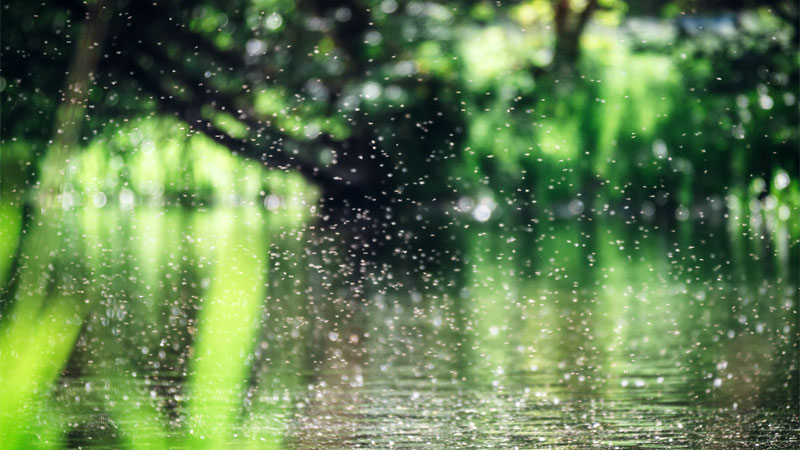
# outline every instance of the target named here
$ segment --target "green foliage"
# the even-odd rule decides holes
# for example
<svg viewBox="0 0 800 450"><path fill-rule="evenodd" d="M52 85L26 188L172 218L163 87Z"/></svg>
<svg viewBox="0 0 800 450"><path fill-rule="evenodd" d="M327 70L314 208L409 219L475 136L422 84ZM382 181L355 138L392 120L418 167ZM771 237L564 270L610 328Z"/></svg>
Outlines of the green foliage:
<svg viewBox="0 0 800 450"><path fill-rule="evenodd" d="M220 216L217 229L221 230L220 236L214 239L216 250L219 254L216 261L214 279L197 323L198 330L189 385L190 403L187 407L188 426L197 446L219 448L232 438L232 431L239 415L241 401L249 374L249 360L255 343L266 280L266 266L265 255L261 252L263 233L255 227L244 225L259 223L251 218L240 217L236 220L226 216Z"/></svg>
<svg viewBox="0 0 800 450"><path fill-rule="evenodd" d="M14 256L21 241L22 221L22 209L20 205L9 202L0 201L0 222L3 226L0 230L0 279L2 283L9 279L9 272L13 263Z"/></svg>
<svg viewBox="0 0 800 450"><path fill-rule="evenodd" d="M466 251L473 272L465 275L476 298L460 305L475 328L474 353L504 364L512 358L501 350L506 338L496 324L505 320L519 273L552 274L537 290L571 292L572 274L596 263L607 269L602 280L580 280L603 285L602 305L579 306L620 322L647 315L631 312L626 279L646 280L649 271L666 272L667 260L646 267L617 244L626 238L603 228L603 243L594 243L578 228L558 229L548 221L587 212L590 217L621 208L633 215L665 211L669 218L725 217L735 239L769 229L783 271L800 243L800 182L797 27L783 7L687 14L683 2L668 2L638 17L636 4L604 0L579 37L580 57L559 62L552 1L450 3L374 1L344 5L263 0L248 2L206 0L196 3L113 2L112 26L80 117L81 137L65 168L58 211L52 216L33 215L31 229L22 231L22 204L31 203L35 186L61 174L46 173L43 162L60 130L53 130L85 10L78 3L69 9L29 2L5 8L2 15L3 71L0 75L0 281L18 276L16 293L3 291L0 327L0 386L14 386L0 397L0 439L10 448L26 448L37 440L60 447L66 430L54 386L63 373L86 382L87 397L95 380L108 381L116 397L102 400L113 427L100 436L111 446L158 447L280 446L289 400L272 390L270 382L302 386L300 362L285 359L296 351L255 345L303 308L296 302L265 318L263 299L280 303L280 294L266 288L271 279L300 277L269 256L272 241L316 216L319 198L389 205L381 214L393 225L422 218L402 208L468 199L492 211L480 221L521 215L524 230L543 224L554 239L525 242L529 248L559 257L534 267L498 264L499 256L514 252L516 238L485 241L473 236ZM189 397L168 402L138 370L155 362L169 368ZM568 329L581 314L564 303L535 313ZM623 340L606 324L597 324L597 332L609 349ZM527 336L568 355L569 339ZM286 362L283 369L257 367L255 354ZM359 187L340 178L356 172L374 181ZM165 207L173 204L195 208L193 220ZM589 2L570 2L570 24ZM302 233L295 232L291 252L304 254ZM21 245L20 274L8 274ZM157 360L152 353L169 344L176 350ZM249 408L242 407L255 394L269 399ZM624 357L621 350L603 355L610 362ZM115 349L120 334L136 336ZM500 284L506 297L492 295ZM676 233L683 240L690 227Z"/></svg>
<svg viewBox="0 0 800 450"><path fill-rule="evenodd" d="M582 197L589 207L630 202L636 207L663 197L658 206L690 208L784 169L792 181L798 177L797 49L791 9L743 4L733 11L674 14L687 6L677 1L661 4L662 19L641 16L645 7L615 0L602 1L579 37L581 54L563 73L550 66L558 43L554 2L533 0L508 5L372 2L367 12L351 5L338 8L270 1L241 5L208 0L187 8L179 4L135 11L164 32L164 39L140 36L141 46L119 51L144 71L132 77L120 60L109 61L89 93L91 105L83 135L85 146L70 187L84 203L102 192L110 202L127 189L139 199L192 205L230 202L233 197L248 202L260 201L281 183L265 182L267 178L283 179L279 172L256 174L254 167L225 157L224 152L246 153L237 143L268 153L296 154L323 170L335 159L345 173L351 161L334 158L354 145L361 153L351 159L377 161L375 152L386 156L382 170L387 191L440 199L454 191L473 196L485 188L502 197L516 191L532 194L516 200L546 206ZM19 6L4 16L5 24L18 19L19 27L3 27L4 42L26 48L7 61L8 74L3 76L3 138L2 191L26 191L47 149L48 133L42 133L41 123L52 121L61 84L50 78L68 65L70 52L54 36L77 32L78 11L36 10ZM211 142L199 120L212 124L232 139L227 149ZM570 2L568 23L574 23L589 3ZM184 35L158 22L164 16L182 25ZM162 108L165 97L187 102L184 106ZM309 205L317 195L304 186ZM34 37L23 42L22 30ZM46 64L52 69L33 73Z"/></svg>
<svg viewBox="0 0 800 450"><path fill-rule="evenodd" d="M298 222L292 222L258 208L218 209L212 213L195 213L193 223L186 223L182 210L174 209L165 215L163 211L138 208L133 212L115 209L111 213L88 206L75 211L79 216L63 238L68 241L79 234L85 245L76 250L85 262L81 267L93 278L85 283L82 295L73 297L47 297L30 288L31 295L16 298L0 324L0 355L5 363L0 368L0 382L15 389L4 389L0 401L0 436L6 449L28 448L36 442L62 449L67 424L48 413L76 400L73 394L62 398L56 383L61 374L81 367L80 397L92 398L96 384L111 386L115 394L103 402L116 434L99 437L129 448L186 446L212 448L229 447L233 442L261 447L280 444L284 422L280 415L285 406L281 400L267 401L244 414L243 407L255 368L253 357L261 335L270 331L259 327L265 306L270 241L279 229L297 227ZM209 280L201 290L198 316L191 324L193 338L184 396L191 400L180 404L180 422L171 421L167 410L154 396L153 380L141 373L151 357L158 356L168 342L185 343L186 324L180 332L163 333L165 328L155 326L152 333L141 334L135 323L168 324L174 320L175 310L188 307L178 297L187 288L163 268L183 266L199 271L198 276ZM52 228L39 228L24 247L33 252L43 247L31 243L57 241ZM39 280L47 264L32 266L22 283ZM139 266L141 277L120 281L116 274L130 271ZM194 230L187 253L182 226ZM120 246L129 241L139 243L123 252ZM163 365L179 363L160 357Z"/></svg>
<svg viewBox="0 0 800 450"><path fill-rule="evenodd" d="M4 320L0 332L0 355L4 362L0 370L0 382L5 387L0 398L0 439L6 449L29 448L38 440L25 427L34 422L33 418L46 411L42 406L52 386L57 380L71 352L82 325L86 308L77 299L60 297L50 300L40 313L34 314L29 309L30 304L42 304L42 299L31 297L21 298L9 315L13 320Z"/></svg>
<svg viewBox="0 0 800 450"><path fill-rule="evenodd" d="M792 180L797 178L795 149L798 145L797 113L795 94L789 89L788 80L797 78L797 70L785 65L783 55L764 60L761 78L732 85L730 77L752 77L736 67L737 61L791 46L781 38L765 48L762 32L783 37L788 27L771 17L744 13L747 32L731 40L710 32L670 49L641 48L636 44L624 43L620 32L605 34L588 32L584 37L583 55L573 75L545 74L534 78L518 68L529 66L533 37L497 26L475 29L463 40L462 57L465 62L467 139L460 173L467 175L473 185L484 185L503 192L531 192L531 199L549 204L587 195L590 206L629 202L639 205L665 196L670 203L689 207L716 198L718 202L730 188L745 183L748 176L768 177L778 167ZM738 51L741 59L718 55ZM795 211L800 205L786 202L787 207ZM766 156L756 148L773 150ZM635 41L635 34L624 40Z"/></svg>

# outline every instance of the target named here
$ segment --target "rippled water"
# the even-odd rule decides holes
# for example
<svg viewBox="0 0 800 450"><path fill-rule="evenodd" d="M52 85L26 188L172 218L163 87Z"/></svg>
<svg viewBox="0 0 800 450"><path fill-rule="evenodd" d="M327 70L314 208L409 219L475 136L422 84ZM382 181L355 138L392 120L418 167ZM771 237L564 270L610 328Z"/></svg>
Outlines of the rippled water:
<svg viewBox="0 0 800 450"><path fill-rule="evenodd" d="M796 243L780 249L755 234L727 231L724 223L715 226L686 222L675 228L610 218L588 222L545 222L535 228L473 227L457 233L441 231L422 251L390 254L375 265L352 265L341 237L247 209L193 212L140 209L132 212L86 212L76 219L75 235L66 238L70 258L86 273L85 305L66 312L83 319L64 372L10 417L22 429L27 441L42 446L99 446L197 448L548 448L552 447L797 448L800 423Z"/></svg>

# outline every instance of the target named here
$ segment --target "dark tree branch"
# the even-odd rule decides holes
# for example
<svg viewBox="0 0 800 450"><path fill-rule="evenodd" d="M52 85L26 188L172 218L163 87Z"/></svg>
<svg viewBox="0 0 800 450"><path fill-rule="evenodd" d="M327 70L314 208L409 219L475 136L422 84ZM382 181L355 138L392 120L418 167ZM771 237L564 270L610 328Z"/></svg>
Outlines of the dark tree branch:
<svg viewBox="0 0 800 450"><path fill-rule="evenodd" d="M185 122L194 130L201 132L218 143L228 148L235 153L260 161L267 166L282 170L291 169L297 170L308 177L316 180L320 178L318 168L287 154L280 148L284 142L284 138L278 138L266 149L258 146L252 139L237 139L217 127L209 120L202 117L200 111L204 103L194 99L186 100L180 98L163 87L162 83L146 70L135 63L125 64L130 71L139 87L151 94L159 107L164 111L175 115Z"/></svg>
<svg viewBox="0 0 800 450"><path fill-rule="evenodd" d="M236 93L214 87L213 82L196 73L191 64L174 59L165 46L174 45L186 56L198 57L200 63L238 72L257 70L266 78L273 78L273 72L263 63L256 64L242 53L219 49L202 35L188 30L181 25L180 12L172 11L167 5L136 1L119 14L118 28L103 63L105 71L115 71L124 78L130 78L133 83L152 97L160 111L174 115L184 121L194 130L202 133L234 153L260 162L266 166L282 170L296 170L331 195L358 192L374 192L380 176L376 173L369 146L357 139L338 142L325 133L312 141L294 138L270 126L269 120L260 120L252 104ZM216 125L213 117L203 117L202 112L207 107L230 114L247 128L247 135L242 139L234 137ZM348 40L347 51L356 51L367 22L368 12L356 9L356 4L348 4L359 18L357 29L338 37ZM324 147L336 152L333 165L317 162ZM360 55L348 55L350 60L361 60ZM153 62L152 66L145 63L148 59Z"/></svg>
<svg viewBox="0 0 800 450"><path fill-rule="evenodd" d="M221 145L225 146L234 153L260 162L266 166L282 170L294 169L330 193L342 193L367 188L369 172L363 167L340 166L338 165L324 166L310 162L297 155L287 153L285 148L288 143L293 143L300 148L304 146L323 147L327 142L295 142L289 137L279 133L268 144L259 144L257 140L265 138L257 133L255 138L237 139L215 126L211 120L202 117L201 110L204 105L209 105L216 96L205 93L202 89L198 90L199 96L186 99L181 94L170 92L161 80L129 58L120 58L119 67L127 67L137 85L152 96L161 110L174 115L184 121L194 130L201 132Z"/></svg>
<svg viewBox="0 0 800 450"><path fill-rule="evenodd" d="M164 28L162 36L168 41L178 44L186 53L195 53L217 63L226 68L254 70L266 79L274 79L276 74L271 68L263 64L256 64L252 61L248 61L244 56L244 52L240 53L219 48L198 33L193 33L177 25L173 22L168 22ZM143 8L141 13L152 14L157 17L170 17L173 13L162 5L156 4L150 5L146 2L139 2ZM139 37L143 39L150 37L154 34L148 31ZM149 7L150 11L144 9Z"/></svg>

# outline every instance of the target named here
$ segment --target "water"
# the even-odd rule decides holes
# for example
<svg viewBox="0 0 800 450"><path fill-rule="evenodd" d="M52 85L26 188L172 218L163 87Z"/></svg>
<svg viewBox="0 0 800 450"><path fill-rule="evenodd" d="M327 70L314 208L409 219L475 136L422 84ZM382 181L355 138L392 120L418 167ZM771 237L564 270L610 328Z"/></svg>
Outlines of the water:
<svg viewBox="0 0 800 450"><path fill-rule="evenodd" d="M439 231L421 250L385 255L374 265L349 260L345 231L321 231L318 226L256 209L169 210L142 208L129 211L87 209L74 213L57 262L76 276L66 301L44 301L36 327L26 324L27 351L13 357L19 366L35 367L39 359L64 360L63 370L27 372L29 392L6 402L4 419L16 424L21 445L85 447L216 448L435 448L670 447L675 448L798 447L800 421L796 243L782 248L741 227L684 222L675 226L610 217L579 221L542 221L533 228L488 223ZM4 315L23 323L24 313L6 308Z"/></svg>

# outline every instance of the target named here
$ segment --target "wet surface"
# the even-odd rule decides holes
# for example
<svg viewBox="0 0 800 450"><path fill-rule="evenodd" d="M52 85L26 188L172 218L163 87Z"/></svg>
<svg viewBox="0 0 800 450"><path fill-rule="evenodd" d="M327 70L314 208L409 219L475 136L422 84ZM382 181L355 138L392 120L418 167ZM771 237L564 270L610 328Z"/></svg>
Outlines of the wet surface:
<svg viewBox="0 0 800 450"><path fill-rule="evenodd" d="M271 222L269 214L245 209L198 212L142 209L127 213L85 213L73 238L86 244L73 255L91 275L87 310L62 377L19 416L27 432L36 434L43 446L294 448L545 448L557 447L796 448L799 444L797 268L788 262L793 248L762 246L759 238L687 221L673 229L610 218L589 222L556 222L515 231L489 224L462 232L448 244L407 256L395 256L355 274L340 241L305 226Z"/></svg>

